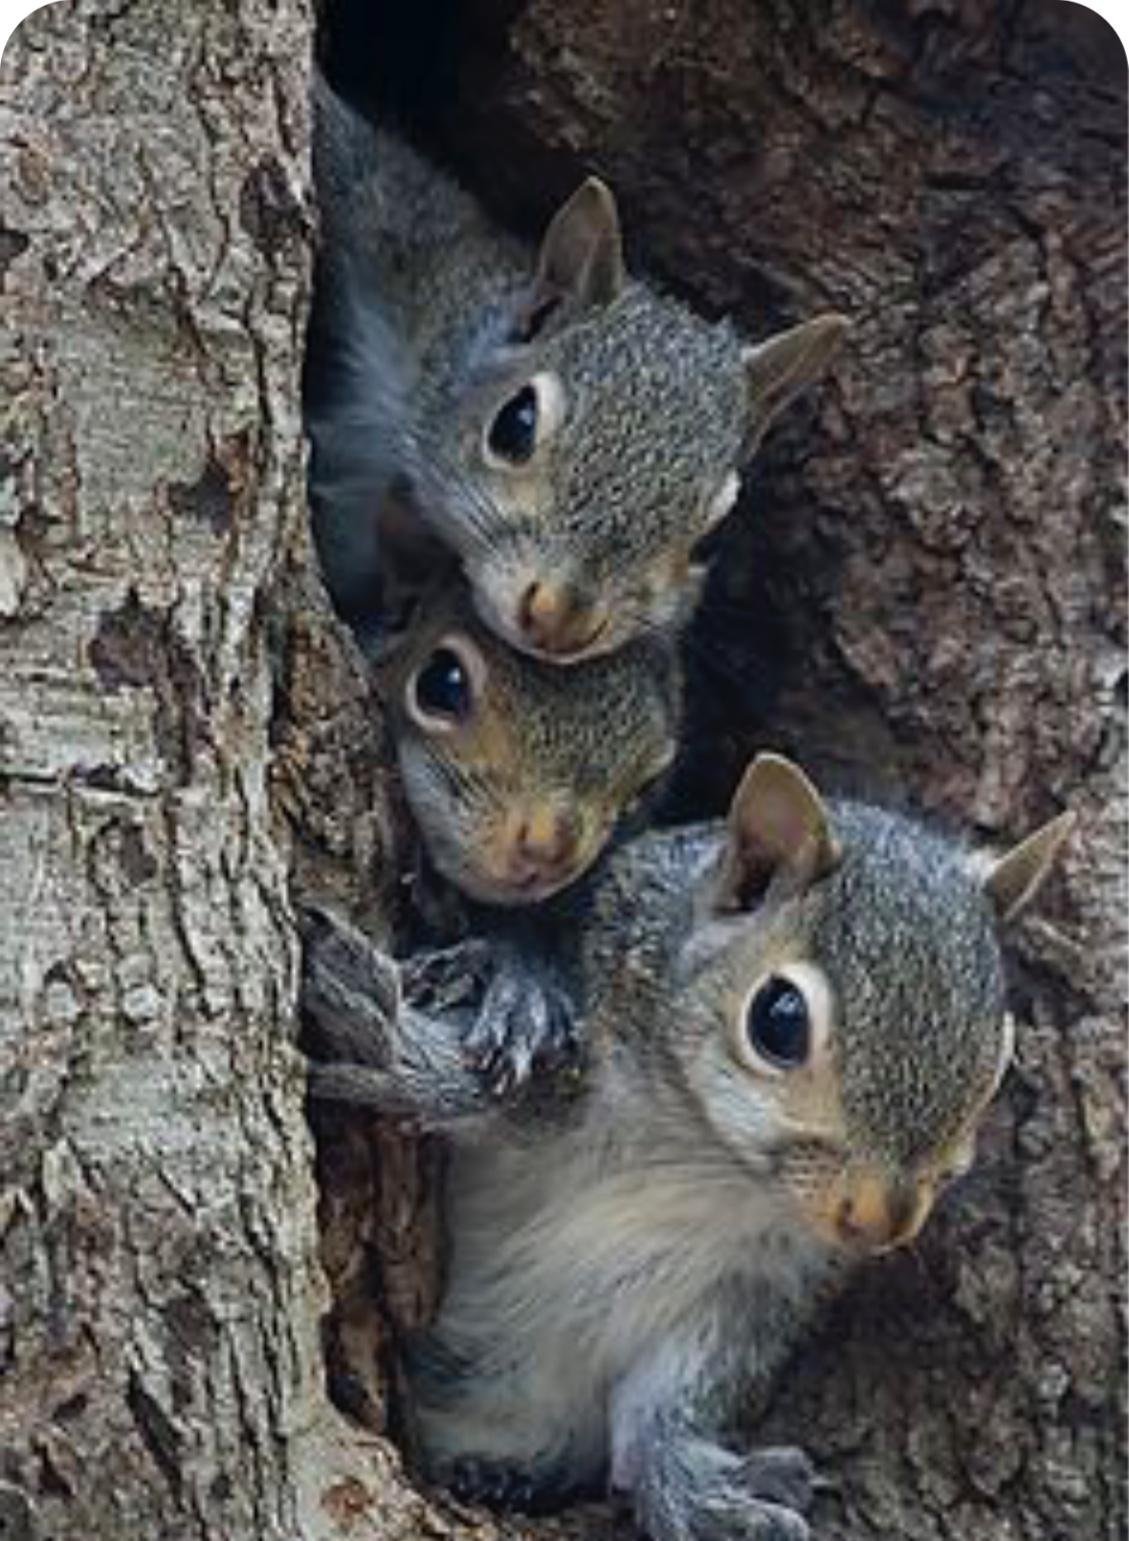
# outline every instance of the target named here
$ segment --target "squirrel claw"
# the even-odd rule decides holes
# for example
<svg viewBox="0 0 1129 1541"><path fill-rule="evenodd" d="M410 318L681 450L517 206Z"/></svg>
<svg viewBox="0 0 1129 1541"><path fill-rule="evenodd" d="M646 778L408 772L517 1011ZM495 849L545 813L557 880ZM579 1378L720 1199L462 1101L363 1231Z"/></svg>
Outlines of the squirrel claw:
<svg viewBox="0 0 1129 1541"><path fill-rule="evenodd" d="M536 1508L537 1485L529 1474L492 1461L467 1457L455 1462L445 1477L445 1484L456 1497L465 1502L481 1503L487 1507L513 1509L523 1512L531 1512Z"/></svg>
<svg viewBox="0 0 1129 1541"><path fill-rule="evenodd" d="M490 950L487 943L477 940L468 940L449 947L413 954L400 965L401 985L405 1000L416 1009L441 1014L453 1008L471 1005L484 994L490 969Z"/></svg>
<svg viewBox="0 0 1129 1541"><path fill-rule="evenodd" d="M464 1053L497 1098L503 1098L519 1090L533 1075L546 1076L573 1069L579 1054L571 1001L557 984L517 959L500 967L488 987L477 1018L464 1038Z"/></svg>
<svg viewBox="0 0 1129 1541"><path fill-rule="evenodd" d="M751 1451L742 1461L742 1479L749 1492L759 1499L804 1514L809 1510L817 1487L821 1486L812 1462L803 1450L792 1446L772 1446Z"/></svg>

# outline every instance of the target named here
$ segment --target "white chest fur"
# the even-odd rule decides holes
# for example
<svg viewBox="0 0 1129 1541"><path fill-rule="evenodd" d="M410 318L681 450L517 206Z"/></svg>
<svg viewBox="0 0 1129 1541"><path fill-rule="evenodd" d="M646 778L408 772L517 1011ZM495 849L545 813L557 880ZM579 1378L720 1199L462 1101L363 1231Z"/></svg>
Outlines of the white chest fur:
<svg viewBox="0 0 1129 1541"><path fill-rule="evenodd" d="M791 1221L768 1180L759 1181L722 1149L667 1137L617 1103L614 1120L596 1108L579 1128L528 1141L454 1148L449 1182L450 1272L436 1331L444 1348L458 1357L468 1371L456 1398L446 1394L423 1412L423 1435L434 1456L470 1454L505 1462L569 1467L577 1475L590 1474L607 1459L607 1403L618 1382L652 1354L727 1280L747 1285L751 1313L759 1295L806 1297L822 1256Z"/></svg>

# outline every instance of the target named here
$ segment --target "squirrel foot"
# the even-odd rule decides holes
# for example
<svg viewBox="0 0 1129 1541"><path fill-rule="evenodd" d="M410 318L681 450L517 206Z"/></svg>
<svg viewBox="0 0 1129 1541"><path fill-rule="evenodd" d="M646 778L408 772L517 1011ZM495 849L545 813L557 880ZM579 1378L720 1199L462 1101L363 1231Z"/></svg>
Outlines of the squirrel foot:
<svg viewBox="0 0 1129 1541"><path fill-rule="evenodd" d="M474 976L481 950L472 945L459 950L458 961L433 954L404 968L344 920L313 905L303 911L298 919L304 945L300 997L307 1029L302 1046L310 1056L307 1085L311 1098L373 1107L386 1114L437 1127L469 1116L478 1117L493 1110L480 1076L468 1067L461 1041L466 1002L480 992ZM427 1010L417 1009L421 998L430 1003Z"/></svg>
<svg viewBox="0 0 1129 1541"><path fill-rule="evenodd" d="M792 1447L768 1447L740 1457L697 1439L689 1439L664 1452L662 1479L638 1495L638 1513L645 1529L659 1541L760 1541L811 1541L811 1531L802 1511L808 1509L817 1481L812 1463L802 1450Z"/></svg>
<svg viewBox="0 0 1129 1541"><path fill-rule="evenodd" d="M475 1009L487 992L491 968L491 950L489 944L479 939L468 939L445 948L414 953L399 964L403 996L414 1008L434 1014L443 1014L458 1008Z"/></svg>
<svg viewBox="0 0 1129 1541"><path fill-rule="evenodd" d="M464 1457L453 1463L442 1479L444 1484L459 1500L481 1504L492 1509L507 1509L529 1514L543 1512L552 1497L544 1493L536 1479L527 1471L484 1458Z"/></svg>
<svg viewBox="0 0 1129 1541"><path fill-rule="evenodd" d="M535 947L473 939L439 950L415 954L401 965L401 981L404 997L413 1007L435 1013L472 1009L475 1015L461 1037L466 1060L493 1096L502 1099L520 1090L534 1074L539 1079L575 1075L580 1057L572 999L553 968L537 955Z"/></svg>
<svg viewBox="0 0 1129 1541"><path fill-rule="evenodd" d="M507 1097L522 1087L535 1074L539 1078L575 1075L581 1057L575 1029L575 1009L569 994L550 969L535 958L516 950L503 952L474 1022L464 1037L464 1049L496 1097Z"/></svg>
<svg viewBox="0 0 1129 1541"><path fill-rule="evenodd" d="M802 1514L807 1512L819 1483L813 1463L802 1449L792 1446L772 1446L754 1450L742 1459L740 1478L750 1492L759 1499L781 1505Z"/></svg>
<svg viewBox="0 0 1129 1541"><path fill-rule="evenodd" d="M396 962L340 916L318 905L301 907L296 918L303 945L300 1003L317 1030L319 1056L369 1067L382 1067L386 1064L389 1027L398 1020L401 997L399 969Z"/></svg>

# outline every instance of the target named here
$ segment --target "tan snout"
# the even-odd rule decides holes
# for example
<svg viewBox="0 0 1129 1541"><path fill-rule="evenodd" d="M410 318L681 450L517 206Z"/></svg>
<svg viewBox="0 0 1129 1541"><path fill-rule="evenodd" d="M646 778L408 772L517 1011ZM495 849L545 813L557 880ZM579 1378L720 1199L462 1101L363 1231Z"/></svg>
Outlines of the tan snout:
<svg viewBox="0 0 1129 1541"><path fill-rule="evenodd" d="M855 1169L841 1173L817 1195L807 1199L804 1206L817 1230L837 1245L858 1252L877 1254L905 1245L918 1234L932 1207L933 1193L930 1184L907 1177L870 1169Z"/></svg>
<svg viewBox="0 0 1129 1541"><path fill-rule="evenodd" d="M531 651L562 661L586 656L598 651L609 621L608 613L603 607L567 584L532 581L525 587L518 603L517 622L520 638Z"/></svg>
<svg viewBox="0 0 1129 1541"><path fill-rule="evenodd" d="M584 865L581 821L574 811L545 802L512 808L506 815L492 845L492 870L499 887L523 899L543 897L563 886L577 876Z"/></svg>

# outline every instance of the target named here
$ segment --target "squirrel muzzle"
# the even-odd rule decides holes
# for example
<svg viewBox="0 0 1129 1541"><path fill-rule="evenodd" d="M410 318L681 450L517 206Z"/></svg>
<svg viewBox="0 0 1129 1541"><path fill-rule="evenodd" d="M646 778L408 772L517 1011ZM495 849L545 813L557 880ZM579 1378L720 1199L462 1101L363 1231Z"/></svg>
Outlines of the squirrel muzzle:
<svg viewBox="0 0 1129 1541"><path fill-rule="evenodd" d="M935 1188L930 1181L869 1166L847 1168L814 1192L798 1195L806 1217L819 1234L838 1248L876 1256L909 1243L919 1232L932 1209Z"/></svg>
<svg viewBox="0 0 1129 1541"><path fill-rule="evenodd" d="M547 801L511 807L492 833L492 837L480 853L479 864L493 891L494 902L534 902L549 896L578 877L594 856L591 839L587 840L579 811Z"/></svg>
<svg viewBox="0 0 1129 1541"><path fill-rule="evenodd" d="M517 609L517 628L522 646L531 653L561 662L589 657L603 650L601 645L609 631L610 617L606 610L570 585L533 581L523 591Z"/></svg>

